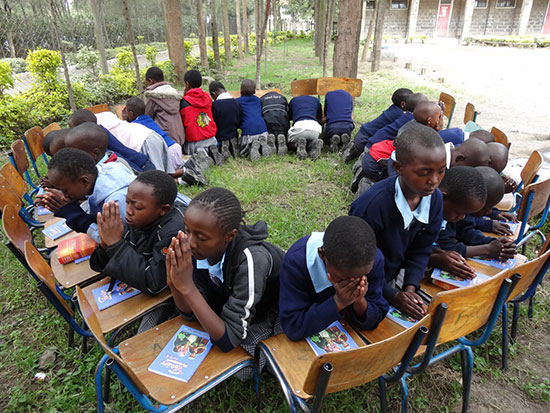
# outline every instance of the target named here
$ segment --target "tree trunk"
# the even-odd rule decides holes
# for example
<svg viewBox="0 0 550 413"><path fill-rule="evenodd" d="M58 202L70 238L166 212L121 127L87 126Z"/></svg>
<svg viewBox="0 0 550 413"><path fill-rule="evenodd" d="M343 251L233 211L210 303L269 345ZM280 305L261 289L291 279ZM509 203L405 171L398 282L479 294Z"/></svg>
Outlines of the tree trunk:
<svg viewBox="0 0 550 413"><path fill-rule="evenodd" d="M136 75L136 80L139 94L143 96L143 83L142 85L139 69L139 64L136 51L133 31L130 17L127 2L127 0L122 0L123 4L123 11L126 22L128 39L132 52L134 60L134 64Z"/></svg>
<svg viewBox="0 0 550 413"><path fill-rule="evenodd" d="M323 69L323 77L327 77L327 64L328 54L330 46L333 26L333 15L335 4L335 0L328 0L327 8L325 29L323 45L323 52L321 56L321 61Z"/></svg>
<svg viewBox="0 0 550 413"><path fill-rule="evenodd" d="M57 23L56 13L54 7L54 0L50 0L49 4L52 18L52 23L54 34L61 56L62 63L64 71L65 80L68 94L69 105L70 105L72 111L76 111L76 107L72 87L71 85L69 71L66 62L64 52L63 52L61 40L59 34Z"/></svg>
<svg viewBox="0 0 550 413"><path fill-rule="evenodd" d="M222 70L221 65L219 45L219 41L217 24L216 15L216 0L209 0L209 4L211 13L211 22L212 40L212 44L216 69L219 73Z"/></svg>
<svg viewBox="0 0 550 413"><path fill-rule="evenodd" d="M223 23L224 42L225 58L227 63L231 62L232 57L231 46L230 32L229 23L229 16L227 6L227 0L222 0L221 5L222 9Z"/></svg>
<svg viewBox="0 0 550 413"><path fill-rule="evenodd" d="M198 31L199 45L201 65L204 69L208 71L209 69L206 40L206 33L203 14L202 4L202 0L195 0L197 19L198 27Z"/></svg>
<svg viewBox="0 0 550 413"><path fill-rule="evenodd" d="M235 3L236 20L237 30L238 51L238 55L239 59L242 59L243 55L242 46L242 40L241 25L240 6L241 0L236 0Z"/></svg>
<svg viewBox="0 0 550 413"><path fill-rule="evenodd" d="M389 6L389 0L377 0L376 5L376 23L374 37L374 42L372 56L371 71L374 72L378 71L380 68L381 51L383 32L384 19L385 15L385 11Z"/></svg>
<svg viewBox="0 0 550 413"><path fill-rule="evenodd" d="M340 0L339 4L338 33L334 44L333 65L333 76L338 77L346 77L355 78L357 74L358 59L361 19L361 14L362 0Z"/></svg>
<svg viewBox="0 0 550 413"><path fill-rule="evenodd" d="M314 33L313 37L314 43L314 49L315 53L317 53L317 49L319 33L319 28L318 30L319 24L319 8L320 0L314 0L314 11L313 15L314 27Z"/></svg>
<svg viewBox="0 0 550 413"><path fill-rule="evenodd" d="M363 52L362 51L361 61L364 62L367 60L368 50L374 30L376 18L376 12L374 9L371 17L367 34L364 45ZM380 1L381 0L376 0L376 2ZM375 4L375 8L376 10L376 6Z"/></svg>
<svg viewBox="0 0 550 413"><path fill-rule="evenodd" d="M317 40L315 44L315 55L321 59L322 57L324 40L325 36L325 31L327 23L326 20L327 16L328 0L319 0L319 7L318 26L315 27L315 31L318 32Z"/></svg>
<svg viewBox="0 0 550 413"><path fill-rule="evenodd" d="M278 9L279 5L278 4L278 0L273 0L272 8L273 22L273 30L274 32L278 32L280 30L279 23Z"/></svg>
<svg viewBox="0 0 550 413"><path fill-rule="evenodd" d="M264 14L263 22L261 22L262 18L262 0L256 0L258 18L256 24L256 84L256 88L260 88L260 77L261 63L262 47L264 36L267 26L268 19L270 12L270 0L266 1L265 13Z"/></svg>
<svg viewBox="0 0 550 413"><path fill-rule="evenodd" d="M100 59L100 63L102 74L106 74L109 72L107 62L105 50L105 43L103 33L103 25L101 17L101 0L90 0L90 3L93 14L94 22L94 33L96 42L96 46L99 53Z"/></svg>
<svg viewBox="0 0 550 413"><path fill-rule="evenodd" d="M246 0L242 0L242 16L243 24L242 28L243 28L244 50L244 52L247 56L249 53L249 44L248 33L249 35L248 22L247 4Z"/></svg>
<svg viewBox="0 0 550 413"><path fill-rule="evenodd" d="M168 48L169 58L174 65L175 70L179 83L183 83L184 75L187 70L185 51L183 28L181 16L180 0L163 0L163 8L167 46Z"/></svg>

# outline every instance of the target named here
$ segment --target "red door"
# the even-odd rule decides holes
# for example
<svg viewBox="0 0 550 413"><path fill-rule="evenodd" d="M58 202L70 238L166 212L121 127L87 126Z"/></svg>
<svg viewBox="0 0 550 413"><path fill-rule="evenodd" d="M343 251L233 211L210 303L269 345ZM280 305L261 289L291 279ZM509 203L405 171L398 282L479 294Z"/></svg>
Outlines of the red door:
<svg viewBox="0 0 550 413"><path fill-rule="evenodd" d="M441 0L439 5L437 25L437 37L446 37L448 32L448 28L450 20L452 8L452 0Z"/></svg>
<svg viewBox="0 0 550 413"><path fill-rule="evenodd" d="M550 0L549 3L547 7L546 15L543 27L542 32L543 35L547 35L550 34Z"/></svg>

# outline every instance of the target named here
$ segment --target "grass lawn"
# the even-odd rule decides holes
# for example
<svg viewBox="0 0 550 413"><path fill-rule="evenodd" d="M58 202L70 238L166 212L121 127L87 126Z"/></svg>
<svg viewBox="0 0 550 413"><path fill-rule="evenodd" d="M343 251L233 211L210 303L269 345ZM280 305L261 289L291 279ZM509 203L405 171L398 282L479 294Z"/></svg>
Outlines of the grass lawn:
<svg viewBox="0 0 550 413"><path fill-rule="evenodd" d="M77 347L67 348L67 326L33 285L33 281L4 246L0 251L2 266L0 281L0 410L18 412L37 411L54 412L58 411L77 412L95 411L94 369L102 353L95 345L84 357ZM294 156L274 157L252 163L244 159L231 160L221 167L210 168L206 173L211 185L227 187L236 193L243 205L248 224L262 219L268 223L271 241L286 250L299 238L313 231L322 231L334 217L346 214L353 197L348 188L352 175L350 165L343 165L336 154L325 154L315 162L297 160ZM499 369L499 338L496 332L489 344L476 351L474 388L486 382L494 383L500 391L511 389L541 408L550 401L550 382L547 373L525 368L522 362L527 356L534 365L540 361L532 358L528 337L531 331L546 331L539 342L547 342L550 303L549 290L547 286L538 293L534 320L527 322L525 313L520 322L520 342L512 347L511 371L505 375ZM460 407L461 393L459 359L455 358L430 369L424 374L409 381L411 407L413 411L456 411ZM320 77L321 71L309 41L298 41L296 45L289 41L287 50L281 45L269 49L268 73L262 75L262 88L278 87L290 99L290 82L295 78ZM404 83L389 73L366 74L363 78L363 95L356 100L354 117L359 124L375 117L390 104L391 93L398 87L410 87L422 91L432 98L437 98L439 91ZM253 384L230 379L187 407L183 411L220 412L251 412L255 409ZM361 387L327 396L323 411L340 412L379 411L377 385L373 382ZM287 412L286 403L275 378L265 373L261 376L265 412ZM228 90L238 90L242 79L255 77L254 57L235 62L222 79ZM116 379L112 383L111 403L105 406L107 411L118 412L143 411ZM56 362L45 370L46 380L40 383L34 379L40 355L49 347L55 347L57 354ZM398 387L390 386L390 411L398 411ZM203 189L194 187L180 187L182 192L192 197ZM475 397L470 409L477 412ZM547 352L535 357L548 358Z"/></svg>

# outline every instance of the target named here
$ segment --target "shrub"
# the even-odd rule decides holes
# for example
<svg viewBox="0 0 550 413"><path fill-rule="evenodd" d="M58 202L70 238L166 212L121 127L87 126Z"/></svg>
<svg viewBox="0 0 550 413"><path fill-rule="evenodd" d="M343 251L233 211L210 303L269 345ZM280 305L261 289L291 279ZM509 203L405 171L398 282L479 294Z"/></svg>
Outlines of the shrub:
<svg viewBox="0 0 550 413"><path fill-rule="evenodd" d="M13 79L11 66L6 62L0 62L0 96L2 96L4 91L13 87L14 85L14 79Z"/></svg>
<svg viewBox="0 0 550 413"><path fill-rule="evenodd" d="M84 46L79 49L75 56L77 67L87 70L95 76L97 75L99 64L99 54L96 50L89 47Z"/></svg>
<svg viewBox="0 0 550 413"><path fill-rule="evenodd" d="M169 60L165 60L167 61L160 62L156 65L163 71L165 80L171 83L178 81L174 68L174 64Z"/></svg>
<svg viewBox="0 0 550 413"><path fill-rule="evenodd" d="M156 61L156 57L158 52L157 48L153 45L146 47L146 53L145 51L146 59L150 66L154 66Z"/></svg>
<svg viewBox="0 0 550 413"><path fill-rule="evenodd" d="M29 51L26 60L29 69L35 79L36 82L46 84L55 85L59 83L59 80L57 76L57 71L61 64L61 56L59 52L45 49L40 49L40 48L33 51Z"/></svg>
<svg viewBox="0 0 550 413"><path fill-rule="evenodd" d="M1 59L2 62L5 62L9 64L11 68L12 73L16 74L24 72L28 71L27 70L27 64L25 60L26 59L18 58L4 58L6 59Z"/></svg>

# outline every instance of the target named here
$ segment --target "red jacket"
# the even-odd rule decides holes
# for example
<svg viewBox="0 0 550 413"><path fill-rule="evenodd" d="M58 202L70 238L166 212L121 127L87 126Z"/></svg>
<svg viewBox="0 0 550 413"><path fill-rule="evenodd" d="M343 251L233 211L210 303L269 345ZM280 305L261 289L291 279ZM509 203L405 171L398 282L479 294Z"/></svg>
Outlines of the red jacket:
<svg viewBox="0 0 550 413"><path fill-rule="evenodd" d="M199 88L194 88L187 91L180 103L180 113L185 130L185 138L187 142L195 142L210 138L215 136L217 131L217 127L213 119L212 110L212 100L208 93Z"/></svg>

